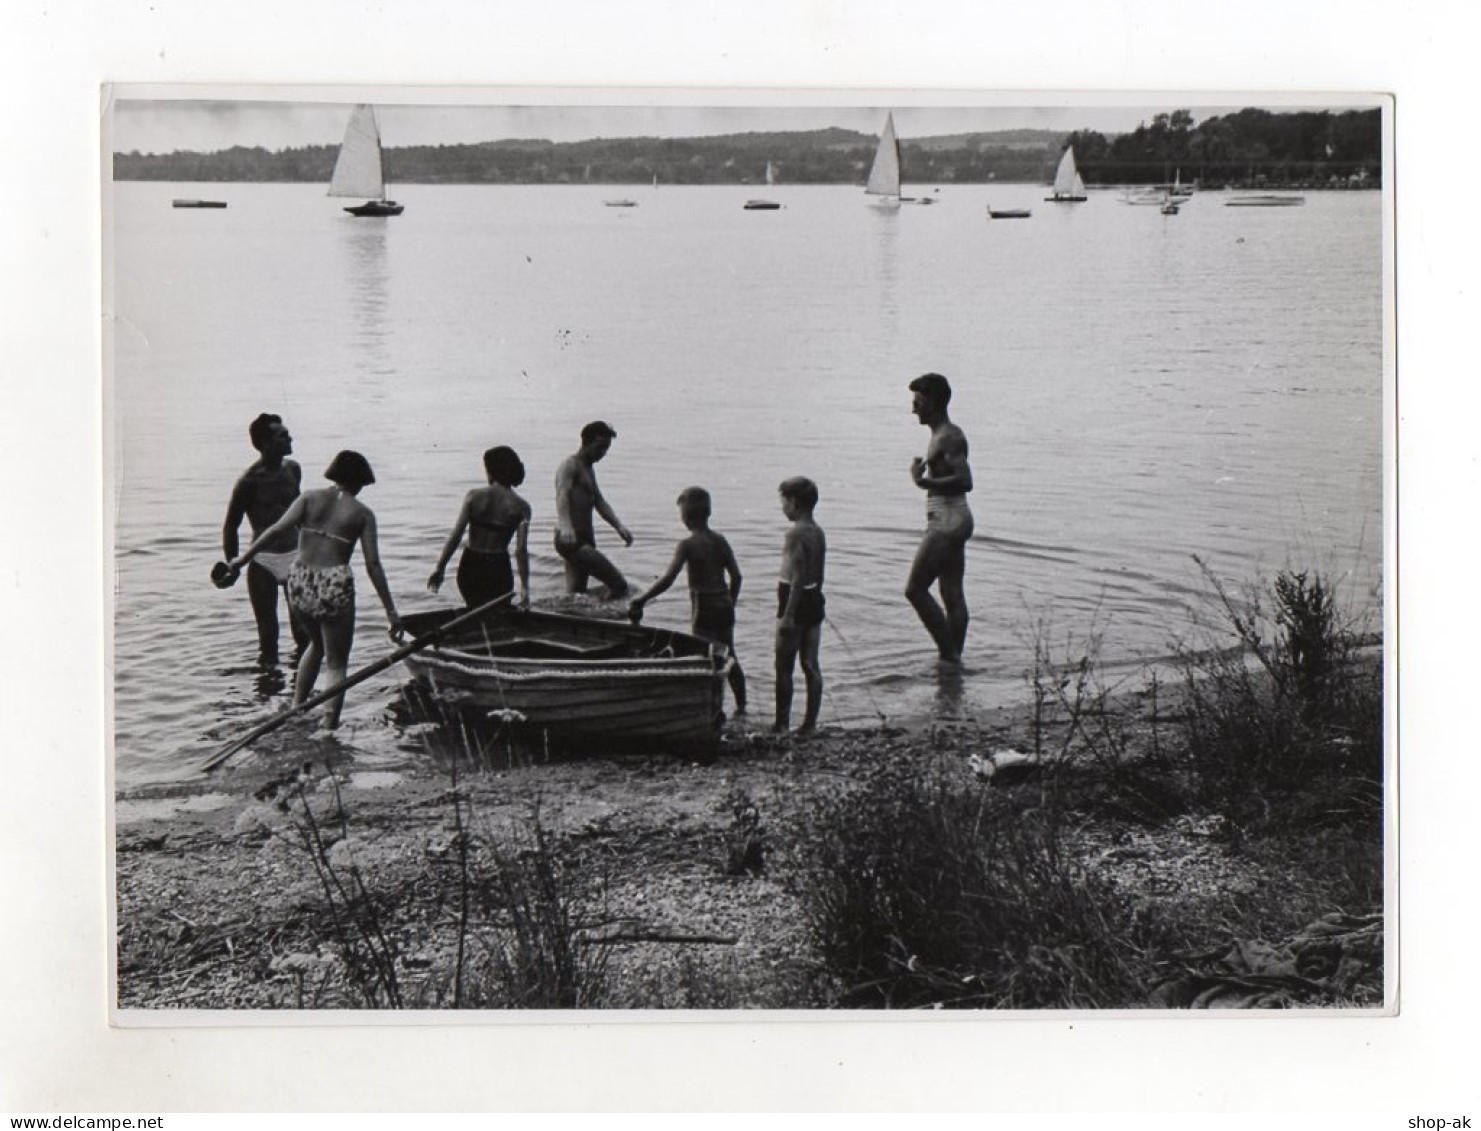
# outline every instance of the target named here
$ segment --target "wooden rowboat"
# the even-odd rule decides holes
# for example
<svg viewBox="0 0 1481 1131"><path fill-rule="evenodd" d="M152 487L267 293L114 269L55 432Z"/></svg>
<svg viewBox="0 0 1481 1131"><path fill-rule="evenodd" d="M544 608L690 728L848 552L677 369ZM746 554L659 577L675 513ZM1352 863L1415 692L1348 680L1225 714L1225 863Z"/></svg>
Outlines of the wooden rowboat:
<svg viewBox="0 0 1481 1131"><path fill-rule="evenodd" d="M614 740L646 739L712 748L719 734L723 685L730 661L727 649L689 634L617 621L502 608L450 631L442 640L404 661L416 678L438 696L461 707L503 715L512 723L558 733L591 735ZM413 637L423 636L464 610L456 609L407 615L403 623Z"/></svg>

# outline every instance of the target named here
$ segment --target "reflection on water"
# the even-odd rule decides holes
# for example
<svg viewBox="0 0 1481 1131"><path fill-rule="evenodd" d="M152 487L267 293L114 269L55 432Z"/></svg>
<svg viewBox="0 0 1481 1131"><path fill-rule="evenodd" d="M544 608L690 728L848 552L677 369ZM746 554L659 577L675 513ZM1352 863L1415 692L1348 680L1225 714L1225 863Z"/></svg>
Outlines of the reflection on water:
<svg viewBox="0 0 1481 1131"><path fill-rule="evenodd" d="M872 207L869 246L873 271L875 304L878 315L878 333L888 339L899 332L899 302L897 292L899 272L900 209Z"/></svg>
<svg viewBox="0 0 1481 1131"><path fill-rule="evenodd" d="M944 719L956 719L962 717L965 692L965 670L962 664L938 663L936 674L936 694L934 702L934 713Z"/></svg>
<svg viewBox="0 0 1481 1131"><path fill-rule="evenodd" d="M377 397L383 381L395 377L391 341L390 287L388 246L390 222L389 218L347 218L341 229L344 268L353 326L352 341L355 347L358 372L377 379L365 383L361 390L366 397Z"/></svg>

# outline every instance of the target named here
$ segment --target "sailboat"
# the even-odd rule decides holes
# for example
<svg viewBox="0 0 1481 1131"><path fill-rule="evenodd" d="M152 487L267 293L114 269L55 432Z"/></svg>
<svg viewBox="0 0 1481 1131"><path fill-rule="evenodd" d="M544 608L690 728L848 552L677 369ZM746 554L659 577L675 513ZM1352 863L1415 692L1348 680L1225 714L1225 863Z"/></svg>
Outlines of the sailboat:
<svg viewBox="0 0 1481 1131"><path fill-rule="evenodd" d="M899 147L894 127L892 113L888 113L865 188L865 193L876 198L873 202L877 207L890 208L898 207L901 202L900 161Z"/></svg>
<svg viewBox="0 0 1481 1131"><path fill-rule="evenodd" d="M743 210L778 210L782 207L778 202L767 199L748 199L743 206ZM768 161L765 168L764 181L769 188L774 182L774 175L772 163Z"/></svg>
<svg viewBox="0 0 1481 1131"><path fill-rule="evenodd" d="M360 104L353 111L336 162L328 191L329 196L368 198L363 205L343 208L347 212L358 217L383 217L401 215L405 206L386 198L381 141L374 111L370 105Z"/></svg>
<svg viewBox="0 0 1481 1131"><path fill-rule="evenodd" d="M1058 166L1053 184L1052 194L1044 199L1051 202L1072 203L1085 202L1087 199L1085 186L1077 170L1072 147L1066 147Z"/></svg>

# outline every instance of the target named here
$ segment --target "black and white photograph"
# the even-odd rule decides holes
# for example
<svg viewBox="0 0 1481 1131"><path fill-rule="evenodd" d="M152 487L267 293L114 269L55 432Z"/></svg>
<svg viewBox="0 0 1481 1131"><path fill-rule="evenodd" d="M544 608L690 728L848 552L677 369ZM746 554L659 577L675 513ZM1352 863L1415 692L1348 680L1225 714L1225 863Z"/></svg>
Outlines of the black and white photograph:
<svg viewBox="0 0 1481 1131"><path fill-rule="evenodd" d="M121 1026L410 1013L680 1015L1297 1011L1382 1016L1397 1009L1393 784L1394 348L1393 100L1381 93L940 93L121 86L103 92L103 363L113 1015Z"/></svg>

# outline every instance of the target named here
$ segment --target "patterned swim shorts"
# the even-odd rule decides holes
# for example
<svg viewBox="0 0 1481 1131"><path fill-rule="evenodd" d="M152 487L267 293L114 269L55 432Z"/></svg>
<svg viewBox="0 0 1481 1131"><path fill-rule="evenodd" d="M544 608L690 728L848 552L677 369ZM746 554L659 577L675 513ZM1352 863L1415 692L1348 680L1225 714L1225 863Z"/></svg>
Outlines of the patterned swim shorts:
<svg viewBox="0 0 1481 1131"><path fill-rule="evenodd" d="M306 618L316 620L332 620L353 615L355 604L353 576L349 565L318 567L305 566L301 561L295 562L289 573L286 586L288 600L293 609Z"/></svg>

